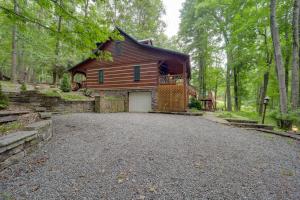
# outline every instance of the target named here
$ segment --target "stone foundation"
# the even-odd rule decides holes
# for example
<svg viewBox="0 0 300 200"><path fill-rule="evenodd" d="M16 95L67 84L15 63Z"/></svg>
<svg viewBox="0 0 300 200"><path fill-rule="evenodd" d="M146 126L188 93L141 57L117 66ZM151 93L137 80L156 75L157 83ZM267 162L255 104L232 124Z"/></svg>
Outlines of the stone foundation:
<svg viewBox="0 0 300 200"><path fill-rule="evenodd" d="M132 92L151 92L152 96L152 104L151 106L153 111L157 110L157 90L155 89L129 89L125 90L109 90L99 91L99 94L101 98L110 97L114 98L121 99L124 101L124 112L128 112L129 110L129 93Z"/></svg>

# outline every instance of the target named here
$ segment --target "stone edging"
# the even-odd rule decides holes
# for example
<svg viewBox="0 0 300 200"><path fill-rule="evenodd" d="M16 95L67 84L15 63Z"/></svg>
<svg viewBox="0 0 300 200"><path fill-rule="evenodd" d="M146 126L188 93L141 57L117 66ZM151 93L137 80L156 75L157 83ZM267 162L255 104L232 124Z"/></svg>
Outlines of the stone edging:
<svg viewBox="0 0 300 200"><path fill-rule="evenodd" d="M149 113L164 114L169 114L178 115L193 116L203 116L203 113L196 113L182 112L169 112L155 111L150 111Z"/></svg>
<svg viewBox="0 0 300 200"><path fill-rule="evenodd" d="M52 120L42 120L44 121L39 121L31 124L25 127L24 131L20 131L7 135L0 137L0 171L8 167L23 158L23 157L36 149L51 138L53 133L52 132Z"/></svg>
<svg viewBox="0 0 300 200"><path fill-rule="evenodd" d="M255 131L267 133L277 135L283 137L285 137L297 140L298 141L300 141L300 135L290 133L286 133L277 131L264 129L258 128L244 128L242 129L251 130L255 130ZM241 127L232 126L229 122L220 122L219 120L220 118L214 117L205 117L204 115L204 119L206 119L213 122L223 124L223 125L227 125L232 127L241 128ZM215 118L216 118L218 119L216 120ZM221 119L223 120L222 117Z"/></svg>

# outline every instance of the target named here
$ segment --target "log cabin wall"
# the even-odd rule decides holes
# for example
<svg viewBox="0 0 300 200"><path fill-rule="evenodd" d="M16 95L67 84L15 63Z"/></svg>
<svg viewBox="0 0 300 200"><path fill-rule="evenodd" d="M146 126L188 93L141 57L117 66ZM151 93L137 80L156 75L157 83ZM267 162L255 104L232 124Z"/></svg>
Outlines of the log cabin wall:
<svg viewBox="0 0 300 200"><path fill-rule="evenodd" d="M120 48L119 52L117 52L116 47L116 42L110 42L105 50L110 51L112 55L113 61L100 61L95 59L91 60L83 66L86 70L87 88L91 88L99 90L114 89L119 89L130 88L135 89L156 88L158 83L159 69L158 62L161 60L174 59L174 56L170 55L164 55L158 52L151 50L146 49L136 44L126 37L125 40L120 42L119 46ZM140 81L134 81L134 66L140 66ZM98 75L99 70L103 70L104 74L104 80L103 84L99 84Z"/></svg>

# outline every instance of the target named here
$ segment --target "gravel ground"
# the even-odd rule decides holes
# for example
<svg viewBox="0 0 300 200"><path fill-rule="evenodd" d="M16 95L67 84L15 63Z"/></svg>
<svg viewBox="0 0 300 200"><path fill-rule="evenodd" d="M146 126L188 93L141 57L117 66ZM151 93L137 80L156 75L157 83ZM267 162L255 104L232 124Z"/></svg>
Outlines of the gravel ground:
<svg viewBox="0 0 300 200"><path fill-rule="evenodd" d="M143 114L119 113L117 114L73 114L54 117L55 134L51 141L41 148L41 150L28 156L19 163L0 173L0 187L3 197L10 197L20 199L163 199L300 199L300 145L294 141L275 136L218 124L198 117L154 114Z"/></svg>

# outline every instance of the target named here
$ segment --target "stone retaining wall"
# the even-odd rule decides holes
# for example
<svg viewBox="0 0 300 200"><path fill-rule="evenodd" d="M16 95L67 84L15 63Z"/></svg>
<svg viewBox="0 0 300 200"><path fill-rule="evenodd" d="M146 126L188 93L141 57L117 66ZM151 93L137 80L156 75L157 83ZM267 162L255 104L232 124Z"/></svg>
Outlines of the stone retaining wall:
<svg viewBox="0 0 300 200"><path fill-rule="evenodd" d="M45 120L36 122L26 126L24 131L20 131L13 133L0 137L0 171L6 168L15 163L21 159L26 155L31 152L35 150L45 142L49 140L52 136L52 120Z"/></svg>
<svg viewBox="0 0 300 200"><path fill-rule="evenodd" d="M48 98L44 98L44 100L41 104L42 107L46 107L48 111L55 112L77 112L75 113L82 112L94 112L95 108L95 102L94 100L74 101L65 101L58 97L46 97Z"/></svg>
<svg viewBox="0 0 300 200"><path fill-rule="evenodd" d="M25 91L27 92L15 93L8 93L11 102L17 104L25 105L33 108L38 107L46 107L48 112L94 112L95 108L95 101L93 100L72 101L68 101L64 100L59 97L54 97L46 96L43 94L39 93L36 91Z"/></svg>

